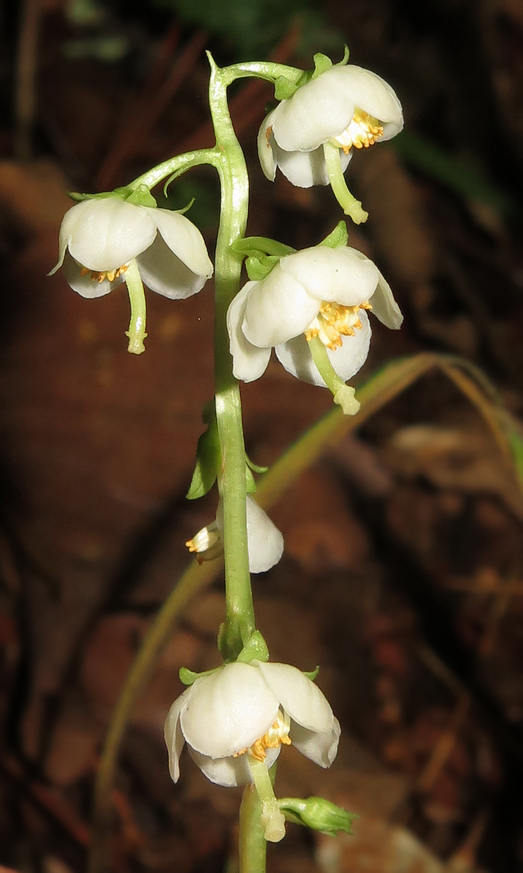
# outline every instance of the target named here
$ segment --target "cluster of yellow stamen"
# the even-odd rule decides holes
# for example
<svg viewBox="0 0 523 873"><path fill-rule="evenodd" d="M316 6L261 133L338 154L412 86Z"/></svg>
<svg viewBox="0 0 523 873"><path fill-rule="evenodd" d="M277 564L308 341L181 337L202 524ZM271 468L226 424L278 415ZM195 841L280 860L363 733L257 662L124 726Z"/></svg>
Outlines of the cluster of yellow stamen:
<svg viewBox="0 0 523 873"><path fill-rule="evenodd" d="M114 270L98 272L89 270L88 268L82 268L81 275L86 275L90 274L91 279L100 283L107 279L108 281L112 282L121 275L128 269L128 265L124 263L124 265Z"/></svg>
<svg viewBox="0 0 523 873"><path fill-rule="evenodd" d="M290 728L290 719L286 716L280 710L277 719L266 733L249 747L238 752L234 753L233 757L239 757L247 752L252 758L261 762L265 762L267 749L277 749L281 745L291 745L291 740L288 735Z"/></svg>
<svg viewBox="0 0 523 873"><path fill-rule="evenodd" d="M377 119L360 109L356 109L354 113L353 117L348 126L340 135L333 138L332 142L342 148L345 153L348 153L352 147L359 149L363 148L367 148L374 144L383 133L384 128Z"/></svg>
<svg viewBox="0 0 523 873"><path fill-rule="evenodd" d="M326 347L333 351L342 345L342 336L353 336L356 330L362 329L362 323L359 316L359 309L369 310L373 307L367 302L352 306L347 306L333 302L322 302L319 313L313 320L305 332L305 338L309 341L315 337L319 338Z"/></svg>

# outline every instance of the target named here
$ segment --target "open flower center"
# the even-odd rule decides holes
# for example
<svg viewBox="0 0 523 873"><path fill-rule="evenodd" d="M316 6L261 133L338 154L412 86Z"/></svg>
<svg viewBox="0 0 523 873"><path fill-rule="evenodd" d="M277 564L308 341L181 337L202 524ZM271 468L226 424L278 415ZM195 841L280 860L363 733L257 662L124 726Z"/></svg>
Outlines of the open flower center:
<svg viewBox="0 0 523 873"><path fill-rule="evenodd" d="M85 267L82 268L81 275L90 275L91 280L96 281L100 283L107 279L111 282L127 271L129 264L124 264L124 265L114 270L97 272L98 271L92 271Z"/></svg>
<svg viewBox="0 0 523 873"><path fill-rule="evenodd" d="M348 306L333 302L322 301L318 315L313 320L305 332L305 338L309 341L315 337L319 338L326 347L333 351L342 345L342 336L353 336L356 330L362 329L362 323L359 316L359 309L369 310L373 307L367 302L358 305Z"/></svg>
<svg viewBox="0 0 523 873"><path fill-rule="evenodd" d="M345 153L348 153L353 146L358 149L367 148L375 143L382 134L384 129L377 118L373 117L363 110L356 108L353 117L348 126L342 133L331 140L332 143L342 148Z"/></svg>
<svg viewBox="0 0 523 873"><path fill-rule="evenodd" d="M247 753L257 761L264 762L266 758L266 749L277 749L281 745L291 745L291 740L288 735L290 730L290 717L280 709L276 720L266 733L249 747L233 754L235 758Z"/></svg>

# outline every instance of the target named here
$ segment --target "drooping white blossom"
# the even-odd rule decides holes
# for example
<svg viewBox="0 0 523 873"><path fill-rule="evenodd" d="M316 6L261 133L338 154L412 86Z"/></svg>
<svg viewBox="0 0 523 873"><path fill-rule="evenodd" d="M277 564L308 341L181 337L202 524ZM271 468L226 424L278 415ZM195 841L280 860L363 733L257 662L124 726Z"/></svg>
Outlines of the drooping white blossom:
<svg viewBox="0 0 523 873"><path fill-rule="evenodd" d="M265 512L251 495L247 495L246 502L247 530L247 539L249 563L249 569L251 573L258 573L267 571L281 559L284 547L283 536ZM201 530L186 544L190 551L194 553L199 561L210 560L223 553L223 508L220 500L215 521Z"/></svg>
<svg viewBox="0 0 523 873"><path fill-rule="evenodd" d="M403 318L389 286L374 263L354 248L317 246L283 257L263 280L247 282L230 305L227 317L234 376L247 383L260 377L266 369L273 346L280 363L294 376L308 382L325 387L326 383L313 360L309 347L311 341L319 338L336 373L343 382L350 378L361 368L367 357L371 333L367 311L371 310L389 328L399 328Z"/></svg>
<svg viewBox="0 0 523 873"><path fill-rule="evenodd" d="M192 758L210 780L224 786L236 786L253 781L249 762L263 762L268 769L278 757L282 744L293 744L304 755L324 768L329 767L336 756L340 731L339 725L328 702L318 687L297 668L285 664L254 661L250 663L236 662L227 664L208 675L198 678L172 705L165 724L165 738L168 750L171 776L176 783L179 777L179 758L185 742Z"/></svg>
<svg viewBox="0 0 523 873"><path fill-rule="evenodd" d="M345 171L355 149L366 148L376 142L391 139L403 128L403 118L401 105L393 89L377 74L354 65L341 66L337 65L326 70L302 86L289 99L283 99L262 123L258 137L258 149L261 166L267 178L274 181L277 167L295 186L302 187L329 184L330 179L327 170L323 145L330 143L340 150L341 172Z"/></svg>
<svg viewBox="0 0 523 873"><path fill-rule="evenodd" d="M90 298L102 296L124 281L130 264L135 261L144 284L152 290L164 296L174 299L186 298L198 292L212 274L213 268L201 233L191 221L181 214L165 209L133 204L116 195L85 200L71 207L63 218L59 240L59 261L51 273L63 266L65 275L71 287L81 295Z"/></svg>

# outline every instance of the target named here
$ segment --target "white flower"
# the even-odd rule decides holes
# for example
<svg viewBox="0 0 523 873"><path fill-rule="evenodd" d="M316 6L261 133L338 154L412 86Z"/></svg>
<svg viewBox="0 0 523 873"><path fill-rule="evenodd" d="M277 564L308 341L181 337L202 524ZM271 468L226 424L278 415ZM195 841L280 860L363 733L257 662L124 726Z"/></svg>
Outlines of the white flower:
<svg viewBox="0 0 523 873"><path fill-rule="evenodd" d="M378 141L391 139L403 128L403 120L401 104L392 88L380 76L357 66L332 66L298 89L291 98L282 100L263 122L258 137L258 150L263 173L272 181L275 177L277 166L295 186L304 187L320 184L327 185L330 180L322 146L329 143L340 149L341 171L345 170L351 158L353 148L365 148Z"/></svg>
<svg viewBox="0 0 523 873"><path fill-rule="evenodd" d="M269 768L277 758L282 744L293 744L301 753L324 768L329 767L336 756L340 731L340 726L323 694L314 683L295 667L278 663L266 663L255 660L248 664L241 662L230 663L197 680L172 705L165 724L165 738L169 754L170 773L175 783L179 777L179 758L185 741L193 759L211 781L224 786L236 786L253 781L253 774L260 761Z"/></svg>
<svg viewBox="0 0 523 873"><path fill-rule="evenodd" d="M174 211L129 203L117 195L109 197L85 200L73 206L64 216L60 230L59 247L59 261L51 273L63 266L67 280L72 288L84 297L94 298L107 294L117 285L123 282L130 264L135 260L143 282L152 290L164 296L174 299L186 298L199 291L214 271L201 233L189 219Z"/></svg>
<svg viewBox="0 0 523 873"><path fill-rule="evenodd" d="M246 504L249 569L251 573L260 573L268 570L278 562L282 556L284 544L282 535L268 516L251 495L247 495ZM221 500L218 505L217 516L215 521L201 530L186 545L190 551L195 553L198 561L210 560L223 553L222 535L223 531L223 511Z"/></svg>
<svg viewBox="0 0 523 873"><path fill-rule="evenodd" d="M272 346L286 370L298 378L316 385L326 386L326 382L312 358L310 346L320 341L337 376L343 383L360 369L367 357L371 332L366 310L371 310L388 327L398 329L403 319L389 286L374 263L356 249L344 247L334 249L324 246L316 246L281 258L279 262L264 279L247 283L231 303L227 317L234 376L248 382L260 377L268 365Z"/></svg>

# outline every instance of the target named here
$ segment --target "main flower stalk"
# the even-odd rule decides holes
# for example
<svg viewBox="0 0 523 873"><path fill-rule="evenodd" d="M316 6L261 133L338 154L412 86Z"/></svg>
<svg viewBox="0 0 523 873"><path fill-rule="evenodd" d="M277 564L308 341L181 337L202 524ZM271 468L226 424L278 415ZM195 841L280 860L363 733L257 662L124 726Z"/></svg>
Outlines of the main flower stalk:
<svg viewBox="0 0 523 873"><path fill-rule="evenodd" d="M226 619L220 638L221 651L226 660L233 660L237 656L255 629L254 613L250 580L247 543L245 454L239 386L233 375L226 320L227 309L240 288L242 257L230 248L234 242L245 235L248 213L248 177L244 156L232 126L227 99L228 79L209 56L211 75L209 91L210 108L216 137L216 148L219 154L217 165L221 186L221 209L215 260L215 407L222 458L222 467L218 482L223 509L223 529L226 595Z"/></svg>

